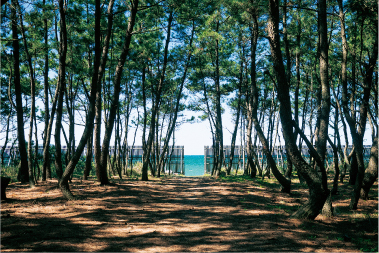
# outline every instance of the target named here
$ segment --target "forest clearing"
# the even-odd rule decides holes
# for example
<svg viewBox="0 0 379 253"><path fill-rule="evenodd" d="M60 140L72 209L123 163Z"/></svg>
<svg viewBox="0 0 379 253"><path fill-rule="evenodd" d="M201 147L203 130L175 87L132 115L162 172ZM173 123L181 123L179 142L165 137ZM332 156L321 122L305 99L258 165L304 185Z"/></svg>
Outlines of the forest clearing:
<svg viewBox="0 0 379 253"><path fill-rule="evenodd" d="M291 219L290 215L307 199L307 189L294 179L292 194L283 193L275 179L252 179L248 176L229 176L216 179L212 177L164 177L146 182L133 179L120 180L116 179L112 180L115 184L101 187L95 180L73 180L71 190L77 196L77 200L66 202L57 186L57 180L48 180L33 188L17 183L12 183L7 194L9 200L1 205L1 252L16 251L114 251L149 252L174 252L191 251L200 252L239 251L259 252L266 251L337 252L378 251L378 186L376 182L367 200L362 200L357 210L349 211L349 201L352 185L339 183L340 194L333 196L334 217L330 218L320 215L314 220Z"/></svg>

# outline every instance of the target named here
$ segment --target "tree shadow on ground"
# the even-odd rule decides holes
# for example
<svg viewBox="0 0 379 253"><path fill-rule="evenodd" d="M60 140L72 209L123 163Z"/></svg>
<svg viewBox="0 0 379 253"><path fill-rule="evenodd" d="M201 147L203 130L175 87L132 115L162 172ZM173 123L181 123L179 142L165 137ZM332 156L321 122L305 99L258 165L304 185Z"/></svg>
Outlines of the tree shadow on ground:
<svg viewBox="0 0 379 253"><path fill-rule="evenodd" d="M304 199L298 200L275 189L267 189L254 182L221 182L208 178L174 178L147 182L127 180L112 186L103 187L91 182L75 182L72 186L72 190L80 199L68 202L62 199L58 189L54 189L48 184L30 190L19 186L13 186L14 200L2 205L2 221L1 251L7 251L123 251L176 251L345 251L358 251L364 246L371 247L372 240L377 242L377 218L358 219L352 220L339 218L310 221L291 219L290 214ZM21 198L22 194L30 196Z"/></svg>

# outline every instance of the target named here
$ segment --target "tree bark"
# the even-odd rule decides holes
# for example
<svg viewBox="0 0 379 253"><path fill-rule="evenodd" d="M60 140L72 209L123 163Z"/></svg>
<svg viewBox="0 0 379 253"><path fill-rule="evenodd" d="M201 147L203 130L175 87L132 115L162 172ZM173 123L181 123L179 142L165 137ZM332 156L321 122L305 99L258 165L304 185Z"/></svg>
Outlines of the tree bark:
<svg viewBox="0 0 379 253"><path fill-rule="evenodd" d="M320 113L318 117L319 126L316 144L316 149L323 163L325 159L326 149L326 145L328 137L328 127L331 101L330 103L330 88L328 74L328 51L329 45L328 45L327 22L326 8L327 8L326 0L320 0L319 2L318 23L319 21L320 52L320 56L319 61L320 67L321 95L321 102L319 105L320 109ZM326 172L322 170L321 172L323 179L323 181L326 180Z"/></svg>
<svg viewBox="0 0 379 253"><path fill-rule="evenodd" d="M101 131L102 99L102 87L101 76L98 81L99 76L98 75L98 68L94 74L96 77L97 86L96 99L96 107L95 116L93 144L94 144L94 152L96 176L98 181L103 181L108 182L106 171L102 171L101 162ZM100 39L101 41L100 34L100 24L95 23L95 29L99 29L99 35L95 36L95 47L98 47L98 50L100 50ZM113 16L108 16L108 24L113 21ZM109 34L110 30L107 30L108 34ZM94 22L100 22L99 20ZM101 179L105 177L107 179ZM108 42L109 44L109 37Z"/></svg>
<svg viewBox="0 0 379 253"><path fill-rule="evenodd" d="M95 105L97 88L99 73L101 70L100 66L107 61L107 57L108 47L104 44L102 55L100 49L100 23L101 13L100 0L96 0L95 15L95 58L93 66L94 68L94 73L92 77L91 86L91 90L89 100L89 107L84 130L82 136L80 140L77 148L66 168L58 184L61 190L64 197L69 200L75 199L74 195L71 192L69 186L68 181L76 166L80 158L88 139L93 132L93 125L95 114ZM111 13L113 1L110 1L108 8L108 13ZM63 8L63 4L62 0L60 2Z"/></svg>
<svg viewBox="0 0 379 253"><path fill-rule="evenodd" d="M378 175L378 138L377 135L374 139L371 149L369 163L364 176L362 183L361 193L361 198L367 200L368 198L368 194L373 184L377 181Z"/></svg>
<svg viewBox="0 0 379 253"><path fill-rule="evenodd" d="M216 98L215 102L216 110L216 123L215 127L216 137L216 153L215 154L217 158L217 168L216 175L220 175L222 165L224 160L223 138L222 116L221 115L221 95L220 84L219 63L219 41L220 40L216 39L216 67L215 78ZM217 21L216 26L216 32L220 31L219 30L219 21Z"/></svg>
<svg viewBox="0 0 379 253"><path fill-rule="evenodd" d="M48 26L47 24L48 22L46 17L43 21L44 23L44 42L45 50L44 48L45 53L44 62L45 60L44 71L44 108L45 112L44 117L44 122L45 126L44 127L43 148L47 150L46 155L45 152L43 153L44 157L43 162L42 177L42 181L46 181L47 178L51 178L50 159L50 154L49 150L50 142L47 142L48 137L49 131L48 133L49 117L49 79L48 75L49 69L49 57L48 34ZM45 5L45 0L43 0L43 5Z"/></svg>
<svg viewBox="0 0 379 253"><path fill-rule="evenodd" d="M3 168L5 164L4 163L4 155L5 149L8 143L9 129L11 114L11 109L9 113L8 113L6 126L6 130L4 143L1 150L1 165Z"/></svg>
<svg viewBox="0 0 379 253"><path fill-rule="evenodd" d="M365 68L363 91L363 96L359 111L360 119L359 117L358 127L356 127L356 121L355 112L351 115L348 107L347 74L346 66L347 60L347 55L348 51L345 30L344 18L342 0L338 0L340 12L341 30L341 35L343 50L341 68L342 85L343 89L342 94L342 105L345 117L349 125L355 151L358 168L357 177L354 183L354 188L350 203L350 209L356 210L359 199L365 171L363 157L363 138L366 128L367 114L374 70L378 55L378 38L376 35L373 45L373 50L371 56L370 55L368 64L364 64Z"/></svg>
<svg viewBox="0 0 379 253"><path fill-rule="evenodd" d="M17 8L19 13L21 29L22 37L24 45L24 49L26 56L26 58L28 63L28 67L30 79L31 101L31 107L29 127L29 132L28 147L27 151L28 155L29 181L29 184L31 188L35 187L35 182L33 173L34 161L32 149L33 121L34 123L35 113L35 82L34 73L33 69L31 56L30 56L26 39L25 34L25 32L23 22L23 18L20 6L17 0Z"/></svg>
<svg viewBox="0 0 379 253"><path fill-rule="evenodd" d="M314 219L318 216L329 194L328 190L325 186L326 184L312 168L306 163L298 149L293 137L293 127L291 111L291 107L289 93L289 85L286 77L280 45L279 28L279 2L276 0L269 0L269 12L268 27L267 27L273 65L277 81L278 98L280 102L280 114L283 131L283 135L288 152L287 154L300 173L306 181L308 186L310 195L307 203L294 213L293 217L299 218Z"/></svg>
<svg viewBox="0 0 379 253"><path fill-rule="evenodd" d="M121 79L126 58L129 52L129 48L132 36L133 29L135 22L138 9L138 0L132 0L131 5L130 16L123 47L115 72L114 83L114 89L113 98L111 103L105 128L104 139L103 139L101 156L100 171L104 172L108 163L109 147L111 137L119 103L119 95L121 88ZM99 180L102 185L110 184L106 174L102 174L101 178Z"/></svg>
<svg viewBox="0 0 379 253"><path fill-rule="evenodd" d="M237 112L235 122L234 128L232 136L231 146L231 150L229 158L229 162L228 167L226 173L228 175L230 175L231 170L234 156L235 146L238 128L240 115L241 111L241 93L242 79L242 75L241 76L241 80L240 82L238 95L237 100L238 98L238 103L236 111ZM241 68L241 72L242 74L242 69Z"/></svg>
<svg viewBox="0 0 379 253"><path fill-rule="evenodd" d="M168 21L167 32L167 36L164 51L164 57L163 66L158 85L156 89L155 96L155 101L153 105L152 111L150 128L148 138L144 151L142 171L142 181L148 181L148 168L150 159L150 155L155 132L156 116L158 112L160 104L162 90L163 88L168 58L168 50L171 34L171 26L173 18L172 10L169 15ZM146 117L146 114L143 116Z"/></svg>
<svg viewBox="0 0 379 253"><path fill-rule="evenodd" d="M86 157L85 168L83 174L83 180L87 180L88 177L92 168L92 164L93 150L93 134L91 137L90 135L87 141L87 150Z"/></svg>
<svg viewBox="0 0 379 253"><path fill-rule="evenodd" d="M180 101L182 96L182 93L188 70L192 54L192 45L195 29L195 22L193 22L193 26L191 34L191 36L189 44L189 52L187 58L186 63L181 81L175 105L175 108L173 118L170 122L166 136L163 148L161 152L160 158L158 166L159 169L163 167L163 162L167 152L168 152L168 145L172 135L176 127L176 123L179 109L180 105Z"/></svg>
<svg viewBox="0 0 379 253"><path fill-rule="evenodd" d="M63 107L63 99L66 87L66 82L65 78L66 72L66 66L67 44L67 36L66 19L66 15L64 7L64 0L59 0L60 25L59 60L58 82L59 92L57 104L56 114L55 135L55 166L58 179L62 178L63 170L61 155L61 131L62 127Z"/></svg>
<svg viewBox="0 0 379 253"><path fill-rule="evenodd" d="M14 80L16 100L17 124L17 130L19 147L20 157L21 160L17 178L22 184L29 182L28 165L28 159L25 144L24 125L23 116L22 95L20 77L20 59L19 48L18 29L17 25L18 21L17 16L16 7L18 4L18 0L12 0L12 4L15 8L11 8L12 26L12 37L13 55L14 59L13 63L14 75Z"/></svg>
<svg viewBox="0 0 379 253"><path fill-rule="evenodd" d="M107 15L108 17L107 33L104 42L101 58L99 53L98 65L95 68L94 76L92 82L96 82L97 91L96 94L96 110L95 115L94 138L94 147L95 161L97 180L103 185L109 183L107 173L106 166L107 165L103 166L101 161L102 157L102 151L100 145L101 121L101 106L102 108L101 99L101 92L102 84L101 84L108 56L109 45L112 32L113 20L113 15L112 11L114 3L114 0L111 0L108 5ZM96 24L98 35L95 35L95 48L97 44L100 51L100 40L101 36L100 25L100 20L96 20L97 24ZM101 13L100 9L97 18L101 19ZM107 155L105 159L107 160Z"/></svg>
<svg viewBox="0 0 379 253"><path fill-rule="evenodd" d="M333 181L333 186L331 192L332 195L336 195L338 191L338 183L339 173L338 155L338 150L336 146L331 140L328 136L328 141L331 146L333 150L333 157L334 161L335 175Z"/></svg>

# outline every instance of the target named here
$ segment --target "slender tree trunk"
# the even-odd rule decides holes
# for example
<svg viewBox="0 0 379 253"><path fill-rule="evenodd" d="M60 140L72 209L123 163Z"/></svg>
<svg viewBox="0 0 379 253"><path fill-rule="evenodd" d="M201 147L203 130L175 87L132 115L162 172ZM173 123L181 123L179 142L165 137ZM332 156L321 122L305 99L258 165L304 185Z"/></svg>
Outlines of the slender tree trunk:
<svg viewBox="0 0 379 253"><path fill-rule="evenodd" d="M35 115L35 85L33 69L31 59L29 53L28 54L27 43L25 37L25 33L22 25L21 24L22 30L25 50L28 60L29 69L31 86L31 109L29 126L29 130L28 151L28 156L29 180L29 184L31 188L35 187L35 181L33 173L34 163L34 161L32 149L32 144L33 126ZM20 15L21 23L22 24L22 16L20 11Z"/></svg>
<svg viewBox="0 0 379 253"><path fill-rule="evenodd" d="M38 160L39 153L38 136L37 122L36 115L35 113L34 118L34 127L35 131L34 132L34 136L36 141L35 142L34 153L35 151L34 160L34 169L33 174L34 178L34 182L37 182L40 177L40 172L41 172L39 164L39 158ZM36 168L38 173L36 175Z"/></svg>
<svg viewBox="0 0 379 253"><path fill-rule="evenodd" d="M271 153L269 144L265 136L259 123L257 114L258 106L258 91L256 83L256 67L255 63L256 57L256 48L258 37L258 21L256 13L254 11L253 15L253 28L251 42L251 83L250 87L251 91L251 117L255 127L258 136L262 144L263 152L265 153L269 167L270 167L275 177L279 182L282 186L282 191L289 193L290 191L291 181L287 179L282 175L278 169L274 160Z"/></svg>
<svg viewBox="0 0 379 253"><path fill-rule="evenodd" d="M101 160L101 128L102 102L101 93L102 87L102 83L100 80L98 83L96 97L96 106L94 130L94 153L95 161L96 175L98 180L102 180L101 179L105 174L106 176L106 172L102 171L101 170L100 162Z"/></svg>
<svg viewBox="0 0 379 253"><path fill-rule="evenodd" d="M12 68L10 74L9 78L8 93L8 98L10 102L9 112L7 118L6 128L5 137L4 143L1 150L1 156L0 154L1 160L1 165L3 168L5 164L4 161L4 154L6 147L8 143L9 137L9 133L10 121L12 114L13 107L15 107L13 100L11 96L11 86L12 72Z"/></svg>
<svg viewBox="0 0 379 253"><path fill-rule="evenodd" d="M119 95L121 88L121 79L124 66L127 56L129 52L129 48L133 32L133 28L135 23L138 6L138 0L133 0L131 3L131 8L128 26L121 55L120 56L115 72L114 83L114 89L113 98L111 103L107 121L106 123L104 137L102 145L101 161L100 165L100 171L105 171L108 162L109 146L117 111L119 104ZM102 185L109 184L109 179L103 174L99 180Z"/></svg>
<svg viewBox="0 0 379 253"><path fill-rule="evenodd" d="M90 135L87 141L87 150L86 157L85 168L83 174L83 180L87 180L88 177L92 168L93 146L93 134L91 137Z"/></svg>
<svg viewBox="0 0 379 253"><path fill-rule="evenodd" d="M129 87L127 85L127 93L126 91L127 96L125 98L125 103L127 104L125 122L125 134L123 146L123 155L122 155L124 159L122 165L124 174L127 175L128 159L127 152L128 142L129 122L131 111L133 107L132 93L129 91ZM138 116L137 121L139 120L139 114L138 109L137 107Z"/></svg>
<svg viewBox="0 0 379 253"><path fill-rule="evenodd" d="M57 104L56 114L55 135L55 166L58 179L61 179L63 173L63 169L61 157L61 134L63 111L63 100L64 94L66 87L66 82L65 78L66 74L66 66L67 44L67 36L66 19L66 15L64 7L64 0L59 0L60 24L60 40L59 44L60 48L59 53L59 67L58 80L59 94Z"/></svg>
<svg viewBox="0 0 379 253"><path fill-rule="evenodd" d="M6 130L4 143L1 150L1 165L3 168L5 164L4 163L4 155L5 149L8 143L9 137L9 128L10 124L11 112L12 111L11 108L9 113L8 113L6 126Z"/></svg>
<svg viewBox="0 0 379 253"><path fill-rule="evenodd" d="M153 105L152 111L150 128L148 138L144 152L143 160L142 175L142 181L148 181L148 169L152 145L154 138L156 120L156 116L158 112L159 108L162 90L165 77L165 73L167 65L168 57L168 50L171 34L171 26L173 18L173 14L171 10L168 21L167 36L164 51L164 59L163 66L158 86L156 89L155 97L155 101ZM143 116L146 117L146 114Z"/></svg>
<svg viewBox="0 0 379 253"><path fill-rule="evenodd" d="M68 181L76 166L79 160L90 135L93 134L93 125L95 114L95 106L97 87L99 76L101 76L103 67L104 67L107 59L108 50L108 46L105 42L104 45L102 55L100 49L100 23L101 13L100 0L96 0L95 15L95 58L93 66L94 68L94 73L92 77L90 97L89 98L89 107L84 130L82 136L80 140L77 148L65 170L58 184L65 198L70 200L75 198L71 192L69 188ZM112 15L113 0L111 0L108 6L108 14ZM61 0L60 2L63 8L63 3ZM109 27L109 21L108 24Z"/></svg>
<svg viewBox="0 0 379 253"><path fill-rule="evenodd" d="M96 82L97 91L96 94L96 110L95 115L94 138L94 147L95 161L97 180L102 184L108 184L108 179L107 175L106 166L102 166L101 161L100 135L101 129L101 90L102 84L101 84L108 56L109 45L112 32L113 20L113 14L112 12L113 8L114 0L110 0L108 5L107 16L108 16L107 33L104 41L101 58L99 53L98 65L95 64L95 71L94 75L92 82ZM95 29L97 29L98 35L95 34L95 48L97 44L100 51L100 40L101 36L100 25L100 20L96 20L96 25ZM100 9L97 18L101 18L101 13ZM104 159L107 160L107 158Z"/></svg>
<svg viewBox="0 0 379 253"><path fill-rule="evenodd" d="M11 9L12 25L12 37L13 55L14 59L13 63L14 75L14 80L16 100L17 124L17 129L19 148L20 156L21 160L17 178L22 184L29 182L28 165L28 159L25 144L24 125L23 116L22 95L20 77L20 59L19 50L18 27L18 22L16 8L14 8L19 4L17 0L12 0L12 5L15 7Z"/></svg>
<svg viewBox="0 0 379 253"><path fill-rule="evenodd" d="M241 89L239 89L238 98L238 103L236 111L237 112L236 117L234 128L232 136L231 146L231 150L229 158L229 162L226 173L228 175L230 175L231 170L233 162L234 156L236 139L237 135L238 128L240 115L241 111ZM243 84L240 84L240 88L241 86ZM241 71L242 73L242 70ZM242 83L242 80L241 81Z"/></svg>
<svg viewBox="0 0 379 253"><path fill-rule="evenodd" d="M335 171L335 175L333 181L333 186L331 192L332 195L336 195L338 191L338 183L339 173L338 155L338 150L336 146L331 140L328 136L328 141L331 146L333 150L334 167Z"/></svg>
<svg viewBox="0 0 379 253"><path fill-rule="evenodd" d="M216 174L219 175L221 171L221 168L224 160L223 141L223 129L222 125L221 106L221 96L220 83L219 62L219 41L220 40L216 39L216 71L215 75L216 97L216 124L215 128L216 132L216 139L217 153L215 154L217 157L217 170ZM216 32L218 32L219 28L219 21L217 21L216 28Z"/></svg>
<svg viewBox="0 0 379 253"><path fill-rule="evenodd" d="M192 45L195 29L195 22L193 22L193 26L191 34L191 36L189 44L190 49L187 58L186 63L181 81L180 87L178 91L173 118L169 124L164 144L160 158L158 169L162 166L163 162L163 158L165 157L168 150L168 145L171 138L171 136L175 130L178 112L179 111L181 96L182 98L182 93L188 70L192 54Z"/></svg>
<svg viewBox="0 0 379 253"><path fill-rule="evenodd" d="M319 128L316 145L316 149L323 162L325 160L326 148L326 144L328 136L328 126L330 110L330 88L328 74L328 51L329 45L328 45L327 22L326 9L327 7L326 0L319 0L319 10L318 15L320 43L320 56L319 60L320 64L321 98L321 102L319 105L320 109L320 113L318 117L319 124ZM326 180L326 173L322 172L323 180Z"/></svg>
<svg viewBox="0 0 379 253"><path fill-rule="evenodd" d="M47 141L48 137L49 113L49 79L48 75L49 69L49 57L48 34L48 26L47 24L48 22L46 17L43 21L44 23L44 42L45 50L44 48L45 55L44 59L45 63L44 68L44 112L45 110L44 119L44 123L45 125L44 130L43 145L43 149L49 151L50 142L49 144ZM43 162L42 177L42 181L46 181L47 178L51 178L50 159L50 154L49 152L43 153L44 157ZM45 7L45 0L43 0L43 4Z"/></svg>
<svg viewBox="0 0 379 253"><path fill-rule="evenodd" d="M130 167L130 176L132 176L133 160L133 155L132 151L133 151L135 145L136 135L140 121L139 122L140 117L139 119L139 112L137 108L137 121L136 128L134 133L132 146L131 148ZM125 171L127 171L127 167L126 166Z"/></svg>
<svg viewBox="0 0 379 253"><path fill-rule="evenodd" d="M347 70L346 72L347 55L348 51L345 30L342 0L338 0L339 5L341 25L341 36L343 48L342 62L341 65L342 85L343 89L342 96L342 105L345 117L349 125L355 151L358 168L357 177L354 183L354 188L350 204L350 208L354 210L357 209L359 199L365 170L363 158L363 138L365 131L367 118L367 114L374 69L378 55L378 39L377 35L373 44L373 50L371 55L369 58L369 63L365 65L364 85L363 88L364 91L362 101L359 112L360 117L358 127L356 127L355 112L352 116L348 107L347 86Z"/></svg>
<svg viewBox="0 0 379 253"><path fill-rule="evenodd" d="M101 77L100 80L97 80L96 104L95 120L93 141L94 145L95 163L96 174L97 180L101 182L103 177L106 177L106 171L102 171L101 162L101 115L102 109L102 93L101 95L102 86ZM98 40L99 46L100 48L100 34L98 39L96 36L95 40ZM113 21L108 19L108 23ZM108 179L103 179L106 183ZM110 18L113 20L113 17Z"/></svg>
<svg viewBox="0 0 379 253"><path fill-rule="evenodd" d="M293 137L293 127L291 111L291 106L289 94L289 86L284 68L282 54L280 46L279 27L279 2L276 0L269 0L269 15L267 31L271 50L271 54L274 70L276 75L278 92L277 95L280 102L280 110L281 122L283 130L283 136L285 140L288 152L287 154L298 170L298 172L302 174L308 185L310 195L307 203L298 210L293 216L298 218L315 219L322 209L329 194L326 185L327 182L322 180L314 170L306 163L298 149Z"/></svg>
<svg viewBox="0 0 379 253"><path fill-rule="evenodd" d="M340 115L343 128L343 131L345 139L345 143L344 152L342 153L341 143L340 140L339 133L337 133L338 146L337 146L340 153L340 157L344 159L343 165L343 169L340 176L340 181L342 184L346 173L347 167L350 166L350 157L352 156L352 152L350 156L347 155L347 151L349 144L346 125L343 112L339 101L335 92L334 89L332 89L339 115Z"/></svg>
<svg viewBox="0 0 379 253"><path fill-rule="evenodd" d="M252 137L251 139L252 131L253 120L252 117L252 106L248 101L247 108L248 106L247 113L247 123L246 134L247 142L246 146L247 160L247 165L244 172L245 175L248 174L248 171L252 172L250 174L253 179L256 175L256 167L253 158L252 151L253 153L252 146ZM248 98L248 100L251 100L251 98Z"/></svg>
<svg viewBox="0 0 379 253"><path fill-rule="evenodd" d="M301 80L300 69L300 62L301 34L301 20L300 13L297 18L297 22L296 43L295 55L296 63L296 84L295 88L294 105L294 116L296 124L299 125L299 93ZM297 0L299 1L297 2L298 6L301 6L302 2L301 0ZM294 139L295 137L295 142L297 139L297 134L295 134Z"/></svg>

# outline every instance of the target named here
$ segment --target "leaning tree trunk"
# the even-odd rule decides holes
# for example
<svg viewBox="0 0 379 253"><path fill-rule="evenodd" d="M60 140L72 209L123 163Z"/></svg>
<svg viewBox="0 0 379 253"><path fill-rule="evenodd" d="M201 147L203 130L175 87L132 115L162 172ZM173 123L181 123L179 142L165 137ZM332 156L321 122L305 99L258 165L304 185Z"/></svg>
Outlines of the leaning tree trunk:
<svg viewBox="0 0 379 253"><path fill-rule="evenodd" d="M256 67L255 63L256 55L256 48L258 36L258 24L257 15L254 9L253 16L253 27L251 39L251 83L250 87L251 91L251 100L250 98L251 106L251 118L263 147L262 147L267 159L268 164L270 167L274 175L279 182L282 186L282 191L289 193L290 191L291 182L282 175L278 169L274 160L271 153L268 141L267 140L258 121L257 113L258 107L258 90L256 84Z"/></svg>
<svg viewBox="0 0 379 253"><path fill-rule="evenodd" d="M107 58L108 52L108 48L106 42L104 45L102 55L100 49L100 38L101 34L100 27L101 9L100 4L100 0L96 0L95 19L95 52L94 69L94 73L92 77L91 86L91 90L89 100L89 107L84 130L76 150L68 164L58 184L63 194L66 199L75 199L69 188L68 181L76 166L80 158L88 139L93 132L93 125L95 114L95 104L97 88L99 74L102 71L101 66L105 65ZM111 0L108 6L108 14L112 15L113 0ZM63 2L64 1L60 0L60 6L63 11Z"/></svg>
<svg viewBox="0 0 379 253"><path fill-rule="evenodd" d="M365 68L363 92L363 97L359 112L360 118L357 127L356 124L355 115L350 116L350 111L348 107L347 76L347 60L348 46L345 31L344 17L342 0L338 0L340 12L339 16L341 23L341 36L343 48L342 55L341 72L342 86L343 90L342 95L342 105L345 117L349 125L357 160L358 168L357 177L354 183L354 188L350 204L350 208L356 210L361 192L362 183L365 171L363 157L363 137L365 132L366 126L368 107L370 97L370 93L373 79L373 74L378 55L378 38L376 35L373 45L373 50L371 55L369 55L369 60L368 64L364 64Z"/></svg>
<svg viewBox="0 0 379 253"><path fill-rule="evenodd" d="M298 218L315 219L322 209L329 194L326 184L327 182L321 179L317 172L306 163L297 147L293 137L293 127L289 91L289 85L287 81L280 44L279 29L279 0L270 0L269 3L268 35L270 46L273 65L277 80L278 98L280 102L280 113L283 135L290 158L293 163L307 183L309 190L309 200L297 211L292 216Z"/></svg>

